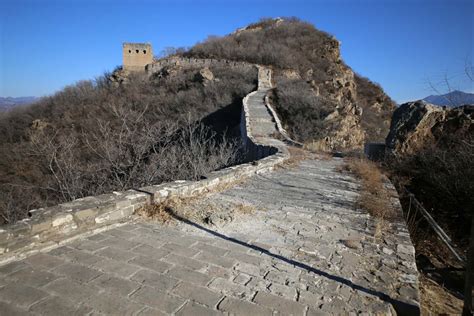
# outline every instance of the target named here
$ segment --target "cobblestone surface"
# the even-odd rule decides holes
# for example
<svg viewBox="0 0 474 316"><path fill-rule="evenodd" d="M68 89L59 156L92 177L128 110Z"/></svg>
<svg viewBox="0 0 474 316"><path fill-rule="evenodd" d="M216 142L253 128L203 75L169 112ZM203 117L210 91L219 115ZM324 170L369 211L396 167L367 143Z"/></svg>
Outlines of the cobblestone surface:
<svg viewBox="0 0 474 316"><path fill-rule="evenodd" d="M11 315L93 314L160 315L164 314L195 315L231 314L262 315L275 313L301 315L365 312L386 314L409 310L410 306L417 306L417 278L412 250L407 244L401 246L388 239L378 241L374 239L374 221L366 214L353 208L353 200L357 197L358 185L353 178L334 171L342 162L338 159L325 160L305 160L296 168L278 170L270 174L260 175L231 189L205 197L183 207L198 209L209 207L216 210L244 204L252 208L251 213L235 214L233 219L214 226L207 226L199 222L179 221L167 226L154 222L138 221L71 243L66 246L0 267L0 314Z"/></svg>

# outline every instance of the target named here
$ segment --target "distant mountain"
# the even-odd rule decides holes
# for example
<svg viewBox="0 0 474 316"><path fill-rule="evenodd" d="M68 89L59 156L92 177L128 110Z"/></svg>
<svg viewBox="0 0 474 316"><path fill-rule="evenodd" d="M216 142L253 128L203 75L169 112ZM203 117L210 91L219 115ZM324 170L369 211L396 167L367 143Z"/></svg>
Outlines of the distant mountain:
<svg viewBox="0 0 474 316"><path fill-rule="evenodd" d="M474 104L474 93L467 93L456 90L451 92L443 95L431 95L423 99L425 101L432 104L442 106L448 106L452 107L469 104Z"/></svg>
<svg viewBox="0 0 474 316"><path fill-rule="evenodd" d="M0 97L0 110L4 110L9 109L18 105L24 105L29 104L34 102L39 99L36 97L30 96L26 96L28 97Z"/></svg>

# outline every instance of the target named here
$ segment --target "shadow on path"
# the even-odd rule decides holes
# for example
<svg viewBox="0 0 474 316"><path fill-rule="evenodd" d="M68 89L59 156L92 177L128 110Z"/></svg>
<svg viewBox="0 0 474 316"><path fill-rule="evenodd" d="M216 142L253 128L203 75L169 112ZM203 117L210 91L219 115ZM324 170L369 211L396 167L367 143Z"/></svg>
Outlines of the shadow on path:
<svg viewBox="0 0 474 316"><path fill-rule="evenodd" d="M199 229L219 238L241 245L260 252L266 255L277 259L323 277L350 287L355 290L357 290L376 297L386 302L391 304L394 308L398 315L420 315L420 310L418 305L412 304L391 298L390 296L382 292L366 288L356 284L351 281L341 277L333 275L315 268L308 265L285 257L271 252L266 249L256 246L222 234L202 226L194 222L180 216L176 214L173 210L168 208L167 211L172 217L184 223Z"/></svg>

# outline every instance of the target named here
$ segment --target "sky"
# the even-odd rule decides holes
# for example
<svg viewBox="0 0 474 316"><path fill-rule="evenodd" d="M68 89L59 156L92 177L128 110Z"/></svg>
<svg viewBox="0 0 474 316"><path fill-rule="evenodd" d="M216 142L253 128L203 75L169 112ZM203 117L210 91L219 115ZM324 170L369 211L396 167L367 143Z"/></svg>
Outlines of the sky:
<svg viewBox="0 0 474 316"><path fill-rule="evenodd" d="M211 35L223 36L263 17L297 17L335 36L341 43L341 51L344 61L356 72L380 84L388 94L399 103L422 98L435 93L429 83L441 92L447 91L444 78L448 79L452 89L474 92L473 84L464 73L466 62L472 62L474 47L474 0L323 0L319 1L303 0L208 0L167 1L135 0L0 0L0 96L43 96L52 94L66 86L85 79L93 79L122 64L121 48L122 42L151 42L156 56L166 47L189 47Z"/></svg>

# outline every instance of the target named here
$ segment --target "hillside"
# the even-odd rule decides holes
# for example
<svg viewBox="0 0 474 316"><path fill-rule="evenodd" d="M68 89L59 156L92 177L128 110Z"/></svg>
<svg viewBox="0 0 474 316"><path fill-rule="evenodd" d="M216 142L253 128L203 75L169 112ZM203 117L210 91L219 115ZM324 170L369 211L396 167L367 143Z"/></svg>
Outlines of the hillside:
<svg viewBox="0 0 474 316"><path fill-rule="evenodd" d="M212 37L205 41L196 45L182 55L190 57L227 59L273 66L277 74L274 80L276 84L272 97L274 103L288 130L295 139L304 142L316 142L318 147L325 150L355 149L361 148L366 141L383 141L389 130L390 118L395 106L394 102L385 94L380 86L353 72L340 57L339 43L333 36L318 30L310 24L294 19L266 19L223 37Z"/></svg>
<svg viewBox="0 0 474 316"><path fill-rule="evenodd" d="M474 93L467 93L455 90L448 93L441 95L431 95L423 99L425 101L431 104L442 106L454 107L459 106L466 105L470 105L474 104Z"/></svg>
<svg viewBox="0 0 474 316"><path fill-rule="evenodd" d="M156 73L134 74L118 69L95 80L79 82L28 107L16 108L0 114L0 212L3 222L12 222L25 216L28 210L91 195L179 179L198 179L208 172L237 162L239 158L239 138L238 128L242 98L256 87L257 69L250 64L264 64L274 69L274 88L270 96L287 129L294 138L323 150L347 150L360 149L366 141L383 140L388 131L389 120L394 104L379 86L356 74L341 60L338 41L328 34L315 29L312 25L295 19L263 20L222 38L211 38L173 57L213 58L218 60L247 62L251 67L230 67L226 63L207 67L198 63L185 67L177 63L161 68Z"/></svg>

